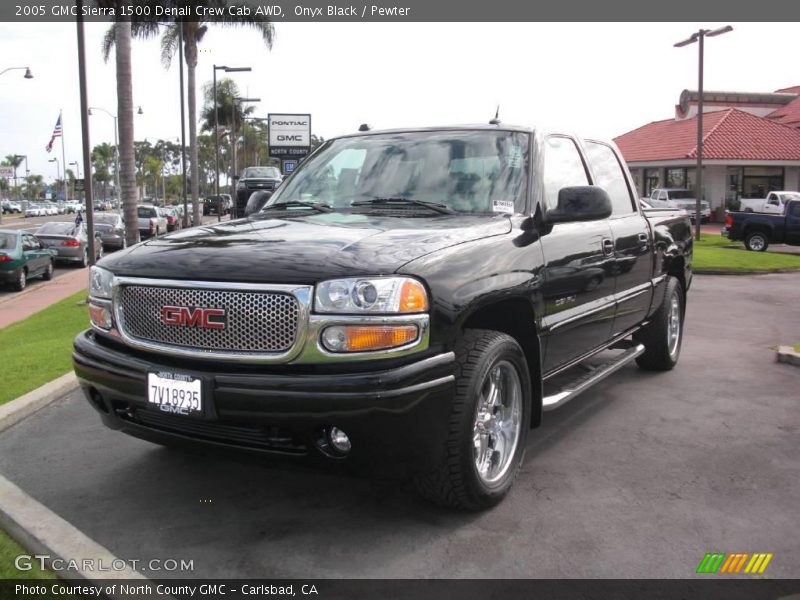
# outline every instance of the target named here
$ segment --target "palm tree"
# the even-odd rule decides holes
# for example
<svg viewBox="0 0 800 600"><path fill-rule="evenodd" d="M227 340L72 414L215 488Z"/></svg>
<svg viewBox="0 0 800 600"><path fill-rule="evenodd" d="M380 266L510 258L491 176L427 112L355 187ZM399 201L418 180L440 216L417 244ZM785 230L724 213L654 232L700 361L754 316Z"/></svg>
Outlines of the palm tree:
<svg viewBox="0 0 800 600"><path fill-rule="evenodd" d="M113 164L114 150L113 146L107 143L102 143L94 147L91 156L94 169L94 180L98 183L102 185L102 197L104 200L107 196L107 184L111 179L111 165Z"/></svg>
<svg viewBox="0 0 800 600"><path fill-rule="evenodd" d="M168 68L178 48L182 36L184 57L187 67L187 97L188 102L190 179L193 208L193 219L195 226L201 223L199 196L199 176L197 132L196 70L198 59L198 44L201 43L208 29L208 22L200 21L183 21L179 20L165 23L134 20L130 22L132 36L141 39L153 37L163 26L163 33L161 39L161 56L163 65ZM222 0L197 0L190 5L213 7L217 10L230 7L234 10L224 10L224 15L212 23L224 26L249 26L259 32L267 48L271 49L275 34L272 22L257 20L253 14L233 15L229 13L252 13L252 10L235 10L238 5ZM180 7L185 4L179 0L150 0L141 4ZM103 51L106 61L117 39L108 32L103 43Z"/></svg>

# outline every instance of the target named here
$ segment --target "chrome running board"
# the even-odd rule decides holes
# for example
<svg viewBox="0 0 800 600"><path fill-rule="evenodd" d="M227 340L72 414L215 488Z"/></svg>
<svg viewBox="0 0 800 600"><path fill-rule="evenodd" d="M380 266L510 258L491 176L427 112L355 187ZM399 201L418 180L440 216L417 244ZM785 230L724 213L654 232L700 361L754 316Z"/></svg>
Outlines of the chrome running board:
<svg viewBox="0 0 800 600"><path fill-rule="evenodd" d="M556 393L543 397L543 410L552 410L557 408L616 371L642 354L646 350L643 345L639 344L630 347L612 360L595 367L587 373L570 382Z"/></svg>

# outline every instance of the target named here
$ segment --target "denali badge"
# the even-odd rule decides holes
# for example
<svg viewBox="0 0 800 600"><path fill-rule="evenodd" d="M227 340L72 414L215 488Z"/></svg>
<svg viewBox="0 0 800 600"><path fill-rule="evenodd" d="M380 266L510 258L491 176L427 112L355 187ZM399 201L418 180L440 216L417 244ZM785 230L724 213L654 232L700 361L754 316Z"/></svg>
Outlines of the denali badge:
<svg viewBox="0 0 800 600"><path fill-rule="evenodd" d="M226 311L223 309L196 307L197 308L174 306L163 306L161 312L161 318L163 323L167 325L171 325L217 329L224 329L226 326Z"/></svg>

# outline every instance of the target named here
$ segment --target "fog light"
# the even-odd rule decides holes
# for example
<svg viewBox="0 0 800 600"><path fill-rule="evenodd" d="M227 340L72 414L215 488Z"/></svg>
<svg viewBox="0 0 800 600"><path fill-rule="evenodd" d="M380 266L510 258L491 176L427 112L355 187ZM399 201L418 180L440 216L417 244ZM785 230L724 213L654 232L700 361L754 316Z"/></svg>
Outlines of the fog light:
<svg viewBox="0 0 800 600"><path fill-rule="evenodd" d="M350 452L352 446L349 438L344 431L336 427L331 427L329 431L328 436L331 447L339 453L346 454Z"/></svg>
<svg viewBox="0 0 800 600"><path fill-rule="evenodd" d="M113 323L111 313L110 307L104 304L96 303L90 300L89 307L89 314L92 324L103 329L107 330L111 329Z"/></svg>

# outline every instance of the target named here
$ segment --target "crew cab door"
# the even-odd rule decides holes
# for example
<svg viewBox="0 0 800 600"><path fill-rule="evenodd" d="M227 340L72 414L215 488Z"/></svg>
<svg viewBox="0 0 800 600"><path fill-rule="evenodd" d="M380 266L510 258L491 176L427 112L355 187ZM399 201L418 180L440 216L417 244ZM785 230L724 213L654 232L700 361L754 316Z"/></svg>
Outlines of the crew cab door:
<svg viewBox="0 0 800 600"><path fill-rule="evenodd" d="M780 197L775 193L769 193L766 199L764 206L764 212L775 214L780 214L783 212L783 208Z"/></svg>
<svg viewBox="0 0 800 600"><path fill-rule="evenodd" d="M611 231L607 220L554 224L551 231L541 238L545 266L542 290L546 313L542 320L542 332L545 342L544 371L548 372L594 349L609 339L614 315L614 277L609 269L613 261L613 243ZM588 173L575 140L566 136L551 136L544 141L543 181L545 205L549 208L556 207L559 190L564 187L589 185Z"/></svg>
<svg viewBox="0 0 800 600"><path fill-rule="evenodd" d="M651 279L653 266L652 233L646 218L642 215L636 203L632 187L619 156L611 146L602 142L585 141L584 148L595 184L605 189L612 201L612 214L609 221L614 243L613 259L610 264L610 271L615 277L615 294L616 308L612 336L620 334L642 322L645 318L650 306L653 292Z"/></svg>
<svg viewBox="0 0 800 600"><path fill-rule="evenodd" d="M785 233L784 242L787 244L796 245L800 245L800 201L795 201L788 203L786 210L785 225Z"/></svg>

